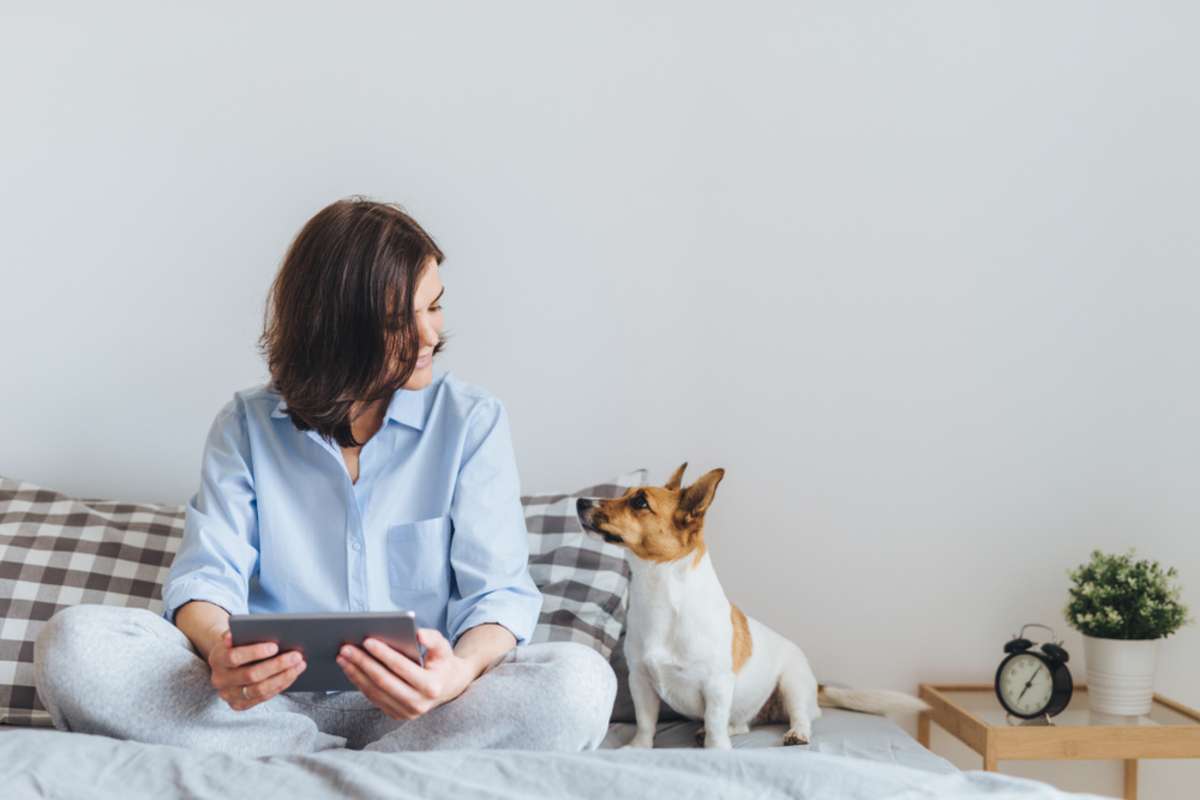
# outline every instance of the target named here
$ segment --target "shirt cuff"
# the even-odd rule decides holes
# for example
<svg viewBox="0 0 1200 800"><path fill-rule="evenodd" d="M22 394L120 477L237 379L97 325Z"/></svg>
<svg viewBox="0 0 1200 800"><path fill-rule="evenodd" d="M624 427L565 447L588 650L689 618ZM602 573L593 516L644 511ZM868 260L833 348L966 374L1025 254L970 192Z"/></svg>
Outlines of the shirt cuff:
<svg viewBox="0 0 1200 800"><path fill-rule="evenodd" d="M174 616L178 609L188 602L195 600L207 601L221 607L230 615L248 613L246 600L237 597L232 593L201 579L193 578L169 586L164 595L164 609L162 615L168 622L175 623Z"/></svg>
<svg viewBox="0 0 1200 800"><path fill-rule="evenodd" d="M500 624L512 633L518 646L527 643L532 635L542 606L542 597L540 593L535 597L511 592L493 592L477 602L470 612L455 628L450 639L452 647L456 645L459 639L466 631L475 626L486 623Z"/></svg>

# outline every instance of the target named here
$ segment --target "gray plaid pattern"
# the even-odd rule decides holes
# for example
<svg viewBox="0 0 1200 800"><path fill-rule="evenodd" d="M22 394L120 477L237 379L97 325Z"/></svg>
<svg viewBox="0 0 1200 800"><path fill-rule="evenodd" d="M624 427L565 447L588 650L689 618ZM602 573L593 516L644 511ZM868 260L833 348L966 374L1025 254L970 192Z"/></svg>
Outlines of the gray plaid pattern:
<svg viewBox="0 0 1200 800"><path fill-rule="evenodd" d="M543 607L531 641L576 641L592 647L609 659L624 627L630 571L622 548L583 531L576 514L576 500L582 497L609 498L621 495L627 488L645 484L647 470L639 469L621 476L610 482L585 488L567 495L533 495L523 497L530 552L529 567L532 578L543 594Z"/></svg>
<svg viewBox="0 0 1200 800"><path fill-rule="evenodd" d="M33 645L42 624L61 608L82 603L93 603L143 608L162 613L161 587L183 531L183 512L180 506L120 503L98 499L76 499L27 483L0 477L0 723L52 727L52 722L36 694L33 678Z"/></svg>
<svg viewBox="0 0 1200 800"><path fill-rule="evenodd" d="M43 623L60 609L85 602L143 608L162 614L162 585L183 535L184 505L131 504L101 499L75 499L33 484L0 476L0 724L52 727L52 721L34 690L33 646ZM532 641L569 640L584 642L609 657L623 626L629 572L620 549L582 532L574 513L576 497L612 497L645 480L645 469L571 495L522 496L529 531L531 575L544 595L543 609Z"/></svg>

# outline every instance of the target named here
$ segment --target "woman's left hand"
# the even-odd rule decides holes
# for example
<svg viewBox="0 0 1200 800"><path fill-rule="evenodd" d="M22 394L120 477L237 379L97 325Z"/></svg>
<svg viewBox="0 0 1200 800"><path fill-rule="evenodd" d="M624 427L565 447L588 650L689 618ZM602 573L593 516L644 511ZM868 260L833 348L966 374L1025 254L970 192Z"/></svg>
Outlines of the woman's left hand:
<svg viewBox="0 0 1200 800"><path fill-rule="evenodd" d="M336 661L351 681L377 706L394 719L413 719L460 695L474 679L472 663L454 653L447 639L436 629L418 628L418 639L426 648L424 667L376 638L366 638L363 649L349 644L343 646Z"/></svg>

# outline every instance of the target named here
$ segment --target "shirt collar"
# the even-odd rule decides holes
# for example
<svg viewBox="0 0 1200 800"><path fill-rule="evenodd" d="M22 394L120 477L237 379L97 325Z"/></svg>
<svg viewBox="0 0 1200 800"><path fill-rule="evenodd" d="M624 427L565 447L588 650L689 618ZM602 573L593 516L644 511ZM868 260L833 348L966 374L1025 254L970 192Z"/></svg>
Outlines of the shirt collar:
<svg viewBox="0 0 1200 800"><path fill-rule="evenodd" d="M385 417L418 430L423 430L426 414L426 396L430 387L414 390L399 389L395 391L388 405ZM270 416L274 418L286 418L287 406L285 401L281 396Z"/></svg>
<svg viewBox="0 0 1200 800"><path fill-rule="evenodd" d="M428 386L424 389L418 390L399 389L394 392L387 409L386 416L395 421L418 430L423 430L425 418L425 398L428 393Z"/></svg>

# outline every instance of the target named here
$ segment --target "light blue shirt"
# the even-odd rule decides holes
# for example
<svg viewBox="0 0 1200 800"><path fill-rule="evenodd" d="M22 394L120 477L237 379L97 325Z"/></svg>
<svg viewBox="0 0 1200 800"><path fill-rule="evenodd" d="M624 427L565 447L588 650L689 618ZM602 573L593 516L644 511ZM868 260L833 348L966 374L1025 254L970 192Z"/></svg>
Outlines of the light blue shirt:
<svg viewBox="0 0 1200 800"><path fill-rule="evenodd" d="M508 418L502 403L484 390L436 371L430 386L420 390L397 390L390 400L382 427L360 448L358 481L353 483L337 442L323 440L315 430L299 432L285 413L286 403L265 384L236 392L214 419L203 451L200 488L187 504L183 540L163 586L164 617L171 622L178 607L191 599L207 600L232 613L324 612L415 610L418 626L436 628L454 644L467 629L487 621L504 625L522 645L532 634L543 600L528 571L528 542Z"/></svg>

